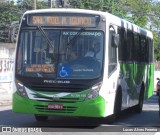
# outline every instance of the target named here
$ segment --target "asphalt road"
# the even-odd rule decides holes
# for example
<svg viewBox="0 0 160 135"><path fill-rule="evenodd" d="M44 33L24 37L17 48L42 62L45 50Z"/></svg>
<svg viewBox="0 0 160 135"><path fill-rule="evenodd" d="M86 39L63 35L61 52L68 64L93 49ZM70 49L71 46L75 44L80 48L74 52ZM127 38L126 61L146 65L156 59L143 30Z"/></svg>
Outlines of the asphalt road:
<svg viewBox="0 0 160 135"><path fill-rule="evenodd" d="M13 113L11 109L11 106L0 107L0 126L3 127L11 127L9 126L25 128L23 127L32 128L42 128L42 130L48 132L48 131L53 132L67 132L65 133L74 132L85 132L90 133L88 132L95 133L100 132L100 134L103 132L110 132L112 133L124 131L121 133L127 133L131 132L127 130L134 130L138 127L136 133L141 132L141 135L143 135L143 130L153 130L153 132L149 132L150 134L148 135L151 135L155 133L157 128L159 128L160 124L160 119L158 113L159 108L158 110L157 96L152 96L150 99L145 102L144 103L143 109L142 113L138 114L125 112L121 115L119 119L117 119L114 123L110 124L104 121L95 119L88 119L73 117L75 118L69 117L56 117L50 116L48 121L44 122L37 122L35 119L33 115L19 114ZM120 135L122 134L117 134Z"/></svg>

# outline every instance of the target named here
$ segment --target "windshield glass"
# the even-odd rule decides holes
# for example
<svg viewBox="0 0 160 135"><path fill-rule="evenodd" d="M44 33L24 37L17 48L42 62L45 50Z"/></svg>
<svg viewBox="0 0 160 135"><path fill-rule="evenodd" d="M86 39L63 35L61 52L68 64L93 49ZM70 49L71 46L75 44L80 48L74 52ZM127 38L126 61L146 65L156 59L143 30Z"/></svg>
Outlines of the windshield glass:
<svg viewBox="0 0 160 135"><path fill-rule="evenodd" d="M37 29L38 30L22 30L20 34L19 43L17 53L17 57L16 70L17 74L24 76L33 77L42 77L56 79L56 78L63 79L91 79L99 77L101 74L102 69L103 47L104 36L102 31L93 31L81 30L77 31L69 30L65 30L43 29L43 33L41 30Z"/></svg>

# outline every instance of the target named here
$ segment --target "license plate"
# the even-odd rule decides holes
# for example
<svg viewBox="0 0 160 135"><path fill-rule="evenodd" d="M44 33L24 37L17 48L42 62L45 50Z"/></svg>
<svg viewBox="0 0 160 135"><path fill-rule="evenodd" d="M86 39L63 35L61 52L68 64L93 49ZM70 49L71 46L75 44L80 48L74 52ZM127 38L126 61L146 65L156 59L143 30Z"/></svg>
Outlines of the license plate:
<svg viewBox="0 0 160 135"><path fill-rule="evenodd" d="M49 104L48 107L48 109L55 110L62 110L63 109L63 105L61 104Z"/></svg>

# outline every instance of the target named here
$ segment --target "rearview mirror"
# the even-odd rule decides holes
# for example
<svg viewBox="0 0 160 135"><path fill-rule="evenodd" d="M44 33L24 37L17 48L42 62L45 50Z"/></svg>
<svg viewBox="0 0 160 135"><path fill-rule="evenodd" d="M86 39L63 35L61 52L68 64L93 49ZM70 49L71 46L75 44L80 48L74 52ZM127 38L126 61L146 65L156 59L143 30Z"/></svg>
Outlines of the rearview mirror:
<svg viewBox="0 0 160 135"><path fill-rule="evenodd" d="M112 37L112 47L118 47L119 45L119 34L113 34Z"/></svg>

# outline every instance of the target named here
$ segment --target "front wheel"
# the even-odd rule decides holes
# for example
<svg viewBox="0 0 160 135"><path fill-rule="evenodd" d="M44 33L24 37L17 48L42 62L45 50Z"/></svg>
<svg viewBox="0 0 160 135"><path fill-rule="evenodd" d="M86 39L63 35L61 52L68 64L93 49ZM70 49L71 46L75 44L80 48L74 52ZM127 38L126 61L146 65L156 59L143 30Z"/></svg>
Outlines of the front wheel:
<svg viewBox="0 0 160 135"><path fill-rule="evenodd" d="M44 121L48 120L48 116L36 115L35 114L35 119L38 121Z"/></svg>
<svg viewBox="0 0 160 135"><path fill-rule="evenodd" d="M120 90L118 90L116 94L115 103L114 110L114 114L116 118L120 115L122 103L122 91Z"/></svg>

